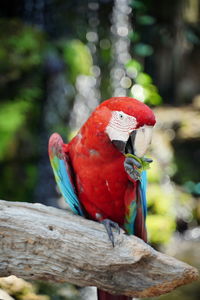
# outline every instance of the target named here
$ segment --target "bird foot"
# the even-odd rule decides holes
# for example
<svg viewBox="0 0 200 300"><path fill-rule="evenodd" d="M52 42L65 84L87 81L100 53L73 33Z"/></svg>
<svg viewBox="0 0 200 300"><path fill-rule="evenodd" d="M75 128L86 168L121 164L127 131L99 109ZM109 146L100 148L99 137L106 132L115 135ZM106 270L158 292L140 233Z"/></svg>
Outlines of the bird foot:
<svg viewBox="0 0 200 300"><path fill-rule="evenodd" d="M141 163L139 162L135 159L131 157L126 157L124 162L124 166L125 170L130 177L132 179L136 181L141 179L141 172L140 170L142 167Z"/></svg>
<svg viewBox="0 0 200 300"><path fill-rule="evenodd" d="M120 232L120 228L118 224L109 219L105 219L100 222L105 226L110 242L111 241L113 248L115 245L114 237L113 233L112 228L116 229L118 231L118 235Z"/></svg>

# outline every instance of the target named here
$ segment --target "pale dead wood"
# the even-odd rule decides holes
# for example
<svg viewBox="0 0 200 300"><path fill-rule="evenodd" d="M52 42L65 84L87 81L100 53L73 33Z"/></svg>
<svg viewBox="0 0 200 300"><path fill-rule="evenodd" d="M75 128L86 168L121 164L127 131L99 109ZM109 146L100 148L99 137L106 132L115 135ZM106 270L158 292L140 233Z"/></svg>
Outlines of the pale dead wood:
<svg viewBox="0 0 200 300"><path fill-rule="evenodd" d="M37 279L50 280L60 282L70 282L82 286L88 286L92 285L115 294L122 294L135 297L145 297L156 296L170 291L179 286L190 282L198 278L198 273L196 269L171 257L156 251L141 240L133 236L127 236L121 231L120 235L115 233L116 246L113 248L108 238L103 225L74 215L69 212L38 204L21 203L0 201L0 277L8 276L12 274L27 279Z"/></svg>

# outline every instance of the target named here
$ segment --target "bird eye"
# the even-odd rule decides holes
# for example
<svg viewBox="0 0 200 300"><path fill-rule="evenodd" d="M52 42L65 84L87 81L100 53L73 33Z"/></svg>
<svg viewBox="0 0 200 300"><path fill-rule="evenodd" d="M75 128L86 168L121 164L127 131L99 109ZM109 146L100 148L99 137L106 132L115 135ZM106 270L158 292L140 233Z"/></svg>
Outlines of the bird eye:
<svg viewBox="0 0 200 300"><path fill-rule="evenodd" d="M124 115L123 117L123 114L120 113L119 116L120 119L123 119Z"/></svg>

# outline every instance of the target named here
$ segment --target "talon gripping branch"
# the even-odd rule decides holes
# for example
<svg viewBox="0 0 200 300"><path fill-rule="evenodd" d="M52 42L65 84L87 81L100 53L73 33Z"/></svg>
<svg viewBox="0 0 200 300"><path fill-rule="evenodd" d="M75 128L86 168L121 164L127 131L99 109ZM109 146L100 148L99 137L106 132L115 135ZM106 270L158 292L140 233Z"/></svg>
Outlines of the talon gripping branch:
<svg viewBox="0 0 200 300"><path fill-rule="evenodd" d="M147 242L147 237L145 224L146 210L146 170L151 160L143 157L146 152L151 141L153 127L155 124L155 118L151 109L146 105L135 99L127 97L115 97L101 103L91 115L75 137L71 140L69 144L64 144L62 139L59 134L55 133L50 137L49 144L49 156L56 180L62 194L72 210L75 213L100 222L104 224L108 233L109 238L114 246L114 240L112 231L112 227L123 227L128 234L134 234ZM100 300L116 299L121 300L129 299L128 297L112 295L102 291L98 291L98 296Z"/></svg>

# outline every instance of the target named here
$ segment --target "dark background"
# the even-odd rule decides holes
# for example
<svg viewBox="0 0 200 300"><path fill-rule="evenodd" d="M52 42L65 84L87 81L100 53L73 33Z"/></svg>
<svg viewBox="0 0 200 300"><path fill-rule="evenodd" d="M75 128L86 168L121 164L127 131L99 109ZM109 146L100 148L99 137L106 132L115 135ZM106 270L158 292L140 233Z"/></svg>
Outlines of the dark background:
<svg viewBox="0 0 200 300"><path fill-rule="evenodd" d="M147 221L150 241L152 245L199 267L198 249L200 245L200 179L200 63L200 2L196 0L159 1L155 0L114 1L106 0L24 0L2 1L0 3L0 189L0 198L12 201L40 202L47 205L63 207L63 202L56 190L55 183L48 159L47 148L49 135L56 131L60 133L66 142L74 135L98 103L112 96L132 96L150 105L155 111L157 123L150 155L154 160L149 176L148 200L149 214ZM199 299L199 283L181 289L161 298ZM40 292L49 294L50 299L70 299L69 295L60 296L60 286L52 286L41 283L36 285ZM79 299L79 292L74 293L71 298Z"/></svg>

